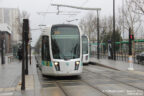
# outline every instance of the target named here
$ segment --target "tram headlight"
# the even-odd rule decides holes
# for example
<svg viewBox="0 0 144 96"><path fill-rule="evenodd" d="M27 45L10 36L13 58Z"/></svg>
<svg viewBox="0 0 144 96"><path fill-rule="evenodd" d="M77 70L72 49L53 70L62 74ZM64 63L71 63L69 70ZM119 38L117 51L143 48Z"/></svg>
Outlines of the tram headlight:
<svg viewBox="0 0 144 96"><path fill-rule="evenodd" d="M78 70L79 69L80 61L76 61L75 64L75 70Z"/></svg>
<svg viewBox="0 0 144 96"><path fill-rule="evenodd" d="M60 62L54 62L54 64L56 67L59 63Z"/></svg>
<svg viewBox="0 0 144 96"><path fill-rule="evenodd" d="M53 62L55 67L56 71L60 71L60 66L59 62Z"/></svg>
<svg viewBox="0 0 144 96"><path fill-rule="evenodd" d="M78 61L74 62L78 65L81 63Z"/></svg>

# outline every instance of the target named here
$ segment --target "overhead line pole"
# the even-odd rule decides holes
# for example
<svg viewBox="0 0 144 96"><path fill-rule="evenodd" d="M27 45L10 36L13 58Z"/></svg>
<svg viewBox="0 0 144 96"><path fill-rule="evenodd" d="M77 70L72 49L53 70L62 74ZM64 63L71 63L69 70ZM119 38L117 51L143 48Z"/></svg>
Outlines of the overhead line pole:
<svg viewBox="0 0 144 96"><path fill-rule="evenodd" d="M100 43L99 38L99 18L98 9L97 12L97 59L101 58L100 57L100 55L99 52L100 54L99 49L99 41Z"/></svg>
<svg viewBox="0 0 144 96"><path fill-rule="evenodd" d="M115 0L113 0L113 60L116 60L116 49L115 46L116 48L115 43Z"/></svg>

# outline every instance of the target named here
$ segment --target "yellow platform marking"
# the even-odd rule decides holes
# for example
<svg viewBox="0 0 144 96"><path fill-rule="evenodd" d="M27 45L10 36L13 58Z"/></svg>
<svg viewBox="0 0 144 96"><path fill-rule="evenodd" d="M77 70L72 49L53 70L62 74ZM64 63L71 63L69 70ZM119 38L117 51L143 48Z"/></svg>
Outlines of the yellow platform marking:
<svg viewBox="0 0 144 96"><path fill-rule="evenodd" d="M34 89L34 80L33 75L27 75L26 77L25 75L26 81L26 91L27 89L30 90Z"/></svg>
<svg viewBox="0 0 144 96"><path fill-rule="evenodd" d="M34 88L34 79L33 75L26 75L25 78L25 89L28 90L33 90ZM21 85L22 87L21 79L16 87L16 91L20 91L21 89Z"/></svg>
<svg viewBox="0 0 144 96"><path fill-rule="evenodd" d="M2 91L6 92L15 91L15 88L13 87L11 88L4 88L4 90Z"/></svg>
<svg viewBox="0 0 144 96"><path fill-rule="evenodd" d="M0 88L0 92L3 92L4 88Z"/></svg>
<svg viewBox="0 0 144 96"><path fill-rule="evenodd" d="M0 93L0 96L13 96L13 92L9 92L7 93Z"/></svg>
<svg viewBox="0 0 144 96"><path fill-rule="evenodd" d="M139 75L143 75L144 77L144 72L140 71L133 71L131 72L135 73Z"/></svg>
<svg viewBox="0 0 144 96"><path fill-rule="evenodd" d="M14 87L10 87L12 88L0 88L0 92L8 92L15 91L17 89Z"/></svg>
<svg viewBox="0 0 144 96"><path fill-rule="evenodd" d="M27 75L29 76L25 76L25 86L26 90L33 90L34 88L34 80L33 75ZM20 91L21 89L21 79L16 87L4 88L0 88L0 92L7 92L16 91ZM0 94L0 96L1 96L1 95Z"/></svg>

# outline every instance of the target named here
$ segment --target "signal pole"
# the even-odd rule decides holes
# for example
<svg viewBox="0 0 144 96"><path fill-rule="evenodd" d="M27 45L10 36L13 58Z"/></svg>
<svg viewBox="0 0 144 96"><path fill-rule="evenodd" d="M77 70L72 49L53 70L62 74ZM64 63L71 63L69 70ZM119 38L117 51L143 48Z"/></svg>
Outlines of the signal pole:
<svg viewBox="0 0 144 96"><path fill-rule="evenodd" d="M134 71L133 64L133 54L132 49L133 45L132 47L132 42L134 39L133 32L132 34L132 30L133 29L129 28L129 58L128 63L129 61L129 66L128 70L132 71L133 69Z"/></svg>

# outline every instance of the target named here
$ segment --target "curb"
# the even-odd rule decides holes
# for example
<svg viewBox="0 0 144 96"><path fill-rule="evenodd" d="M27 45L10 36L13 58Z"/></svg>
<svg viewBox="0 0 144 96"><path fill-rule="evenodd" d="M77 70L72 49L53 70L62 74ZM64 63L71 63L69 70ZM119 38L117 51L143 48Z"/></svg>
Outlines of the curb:
<svg viewBox="0 0 144 96"><path fill-rule="evenodd" d="M119 71L122 71L120 70L109 66L96 62L90 62L92 61L88 62L92 65L96 65L100 66L111 69Z"/></svg>

